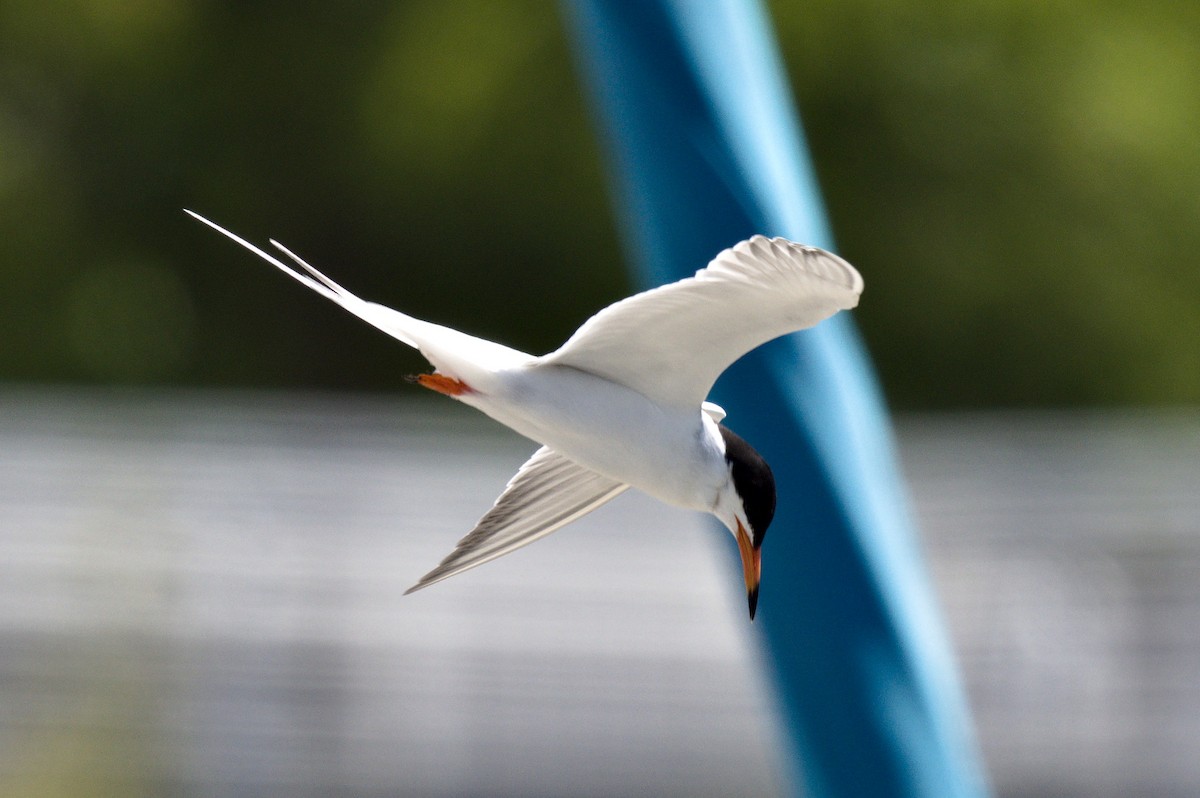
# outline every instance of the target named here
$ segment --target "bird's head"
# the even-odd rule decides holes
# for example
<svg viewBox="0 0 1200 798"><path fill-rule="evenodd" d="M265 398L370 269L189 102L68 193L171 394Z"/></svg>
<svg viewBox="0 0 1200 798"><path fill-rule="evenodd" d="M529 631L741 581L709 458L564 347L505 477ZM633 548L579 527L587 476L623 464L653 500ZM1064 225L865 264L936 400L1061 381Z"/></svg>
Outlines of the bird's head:
<svg viewBox="0 0 1200 798"><path fill-rule="evenodd" d="M764 459L746 441L723 425L717 425L725 446L725 458L730 474L729 486L719 502L716 514L730 530L736 539L742 563L751 620L755 617L761 574L761 547L767 529L773 519L776 503L775 481L770 468Z"/></svg>

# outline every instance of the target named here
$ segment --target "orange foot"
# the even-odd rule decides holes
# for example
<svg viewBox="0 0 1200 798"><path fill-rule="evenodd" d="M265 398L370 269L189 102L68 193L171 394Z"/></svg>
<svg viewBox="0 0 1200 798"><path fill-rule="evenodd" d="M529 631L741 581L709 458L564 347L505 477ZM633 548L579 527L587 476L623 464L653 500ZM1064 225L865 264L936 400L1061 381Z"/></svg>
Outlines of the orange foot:
<svg viewBox="0 0 1200 798"><path fill-rule="evenodd" d="M415 381L422 386L429 389L445 395L454 397L473 392L472 388L460 380L441 374L420 374L415 377Z"/></svg>

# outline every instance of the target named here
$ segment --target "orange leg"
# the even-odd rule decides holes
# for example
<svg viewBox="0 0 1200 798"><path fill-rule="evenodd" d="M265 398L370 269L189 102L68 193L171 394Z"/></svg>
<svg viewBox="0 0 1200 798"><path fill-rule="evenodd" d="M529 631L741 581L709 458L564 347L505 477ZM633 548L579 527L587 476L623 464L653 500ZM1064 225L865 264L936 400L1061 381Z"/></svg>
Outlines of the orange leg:
<svg viewBox="0 0 1200 798"><path fill-rule="evenodd" d="M429 389L448 396L456 397L474 391L467 384L457 379L440 374L420 374L415 377L415 381L422 386Z"/></svg>

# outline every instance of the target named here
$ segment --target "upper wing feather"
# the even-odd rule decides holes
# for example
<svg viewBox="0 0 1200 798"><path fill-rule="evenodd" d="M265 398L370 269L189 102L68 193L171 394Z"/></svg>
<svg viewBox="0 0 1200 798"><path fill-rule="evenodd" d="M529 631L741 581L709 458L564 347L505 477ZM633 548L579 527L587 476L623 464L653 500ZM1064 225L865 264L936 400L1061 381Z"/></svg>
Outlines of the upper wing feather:
<svg viewBox="0 0 1200 798"><path fill-rule="evenodd" d="M564 345L541 361L570 366L613 380L672 407L694 407L704 400L717 377L740 356L775 337L812 326L840 310L856 307L864 283L851 264L826 251L777 238L755 236L724 251L695 276L632 296L607 307L585 322Z"/></svg>
<svg viewBox="0 0 1200 798"><path fill-rule="evenodd" d="M492 508L480 520L472 531L459 541L454 551L405 593L410 593L511 552L553 532L604 504L626 490L629 486L589 470L547 447L542 447L518 470Z"/></svg>

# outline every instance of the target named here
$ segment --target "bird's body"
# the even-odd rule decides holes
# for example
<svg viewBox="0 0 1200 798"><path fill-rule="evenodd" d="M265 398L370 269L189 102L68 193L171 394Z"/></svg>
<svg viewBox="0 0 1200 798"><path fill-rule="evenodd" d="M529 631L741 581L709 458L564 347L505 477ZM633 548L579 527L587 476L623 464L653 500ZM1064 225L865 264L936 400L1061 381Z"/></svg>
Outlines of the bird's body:
<svg viewBox="0 0 1200 798"><path fill-rule="evenodd" d="M723 252L695 277L630 297L595 314L557 351L537 357L357 298L280 245L271 242L304 270L296 269L219 226L192 214L302 283L423 354L436 370L416 378L421 385L459 400L542 445L513 478L491 509L443 562L411 588L411 592L488 561L549 534L633 487L671 505L715 514L738 541L753 618L758 589L762 538L774 512L775 488L769 467L747 443L720 423L725 411L704 401L716 377L739 356L767 340L813 324L857 302L863 282L852 266L825 251L759 235Z"/></svg>
<svg viewBox="0 0 1200 798"><path fill-rule="evenodd" d="M571 367L548 363L536 363L499 373L492 393L468 392L458 398L515 431L558 452L582 466L640 490L672 506L709 512L715 507L718 490L727 477L724 448L715 422L697 407L688 412L664 407L621 385Z"/></svg>

